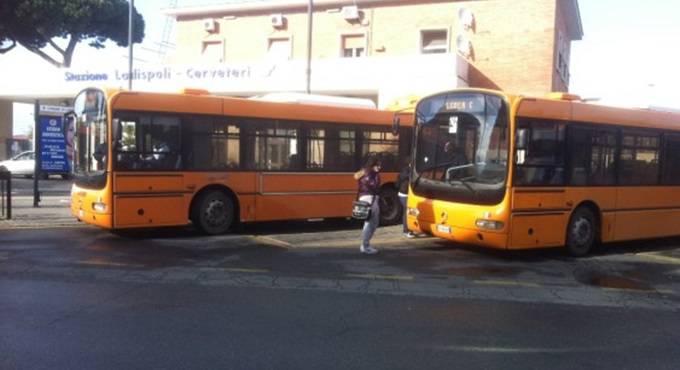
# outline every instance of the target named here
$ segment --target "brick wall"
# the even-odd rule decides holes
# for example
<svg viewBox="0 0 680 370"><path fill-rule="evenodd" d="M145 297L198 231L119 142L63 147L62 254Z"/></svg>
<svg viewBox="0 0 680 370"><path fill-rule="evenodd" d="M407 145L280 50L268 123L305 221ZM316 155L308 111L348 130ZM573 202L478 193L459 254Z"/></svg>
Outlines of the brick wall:
<svg viewBox="0 0 680 370"><path fill-rule="evenodd" d="M419 54L420 32L425 29L447 29L449 33L449 50L455 53L457 36L463 34L472 42L474 54L468 59L476 68L469 79L471 84L484 87L494 86L511 92L542 95L555 90L567 90L567 86L555 69L557 29L566 29L566 21L555 0L502 0L444 1L431 0L390 2L372 6L360 6L363 20L351 23L343 19L337 8L317 8L314 17L313 58L336 58L340 55L341 35L351 33L366 34L367 56L399 56ZM307 31L307 14L303 9L284 10L277 11L287 18L287 28L278 30L270 25L270 11L265 14L238 14L232 19L223 19L224 15L215 14L215 18L219 24L219 31L215 33L204 32L202 18L180 18L177 27L177 52L172 61L179 63L200 63L203 43L213 41L224 43L223 60L228 63L250 63L267 59L268 38L292 37L292 58L306 59ZM475 15L475 29L464 31L457 16L460 8L468 8Z"/></svg>

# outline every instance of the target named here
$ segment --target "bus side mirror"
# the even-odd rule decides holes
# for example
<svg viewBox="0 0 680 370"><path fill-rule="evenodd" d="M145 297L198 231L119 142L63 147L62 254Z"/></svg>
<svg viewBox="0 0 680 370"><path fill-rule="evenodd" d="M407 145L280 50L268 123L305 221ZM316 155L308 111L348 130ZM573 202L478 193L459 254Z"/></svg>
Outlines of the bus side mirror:
<svg viewBox="0 0 680 370"><path fill-rule="evenodd" d="M395 115L393 119L392 128L392 133L394 136L398 136L399 135L400 123L400 118L399 116Z"/></svg>

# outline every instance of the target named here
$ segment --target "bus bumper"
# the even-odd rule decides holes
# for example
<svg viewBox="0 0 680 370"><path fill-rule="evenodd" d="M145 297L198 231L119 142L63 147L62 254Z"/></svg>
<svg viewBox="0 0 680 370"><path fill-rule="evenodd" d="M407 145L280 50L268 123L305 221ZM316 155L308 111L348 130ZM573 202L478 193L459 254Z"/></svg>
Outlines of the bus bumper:
<svg viewBox="0 0 680 370"><path fill-rule="evenodd" d="M71 210L72 215L80 221L100 227L108 229L111 229L113 224L111 215L109 214L97 213L90 211L89 212L82 209L76 207L72 207Z"/></svg>
<svg viewBox="0 0 680 370"><path fill-rule="evenodd" d="M418 231L438 237L461 243L493 248L500 249L507 249L508 241L508 234L499 232L492 232L467 229L454 226L431 223L419 221L411 221L409 224L409 229L418 232Z"/></svg>

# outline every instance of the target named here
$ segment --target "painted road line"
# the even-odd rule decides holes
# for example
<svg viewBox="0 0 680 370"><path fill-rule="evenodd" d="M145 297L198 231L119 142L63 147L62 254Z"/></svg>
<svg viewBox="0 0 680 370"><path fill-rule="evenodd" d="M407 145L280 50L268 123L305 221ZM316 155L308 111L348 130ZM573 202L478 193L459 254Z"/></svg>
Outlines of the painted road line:
<svg viewBox="0 0 680 370"><path fill-rule="evenodd" d="M88 226L88 225L79 224L67 225L41 224L43 225L32 225L28 226L7 224L0 222L0 231L5 230L25 230L48 229L59 229L80 228L84 228Z"/></svg>
<svg viewBox="0 0 680 370"><path fill-rule="evenodd" d="M375 239L371 241L371 245L391 245L394 249L398 248L407 249L411 247L415 244L419 244L423 242L432 242L441 239L429 238L419 238L415 239L397 238L392 238L388 239ZM341 248L354 247L359 248L360 240L359 236L357 236L356 240L340 240L304 242L295 245L295 247L314 248L314 247L329 248ZM393 244L401 244L397 246Z"/></svg>
<svg viewBox="0 0 680 370"><path fill-rule="evenodd" d="M602 288L599 289L609 292L628 293L638 293L647 294L660 293L659 291L652 289L639 289L627 288L629 289L623 288L622 288L600 287Z"/></svg>
<svg viewBox="0 0 680 370"><path fill-rule="evenodd" d="M534 288L538 288L542 287L542 285L534 283L516 281L508 280L476 280L472 281L476 284L485 285L510 286L529 287Z"/></svg>
<svg viewBox="0 0 680 370"><path fill-rule="evenodd" d="M680 258L668 256L661 255L656 253L639 253L635 255L645 258L667 263L669 264L680 265Z"/></svg>
<svg viewBox="0 0 680 370"><path fill-rule="evenodd" d="M281 240L266 236L257 236L251 235L250 238L255 241L258 242L283 248L291 248L292 244L289 243Z"/></svg>
<svg viewBox="0 0 680 370"><path fill-rule="evenodd" d="M215 271L240 272L238 273L269 273L270 271L266 269L246 268L216 268Z"/></svg>
<svg viewBox="0 0 680 370"><path fill-rule="evenodd" d="M400 280L407 281L414 280L414 276L396 275L371 274L346 274L345 276L356 278L361 278L375 280Z"/></svg>
<svg viewBox="0 0 680 370"><path fill-rule="evenodd" d="M145 267L144 265L138 264L120 263L116 262L104 261L78 261L75 263L80 265L97 266L104 266L125 267Z"/></svg>

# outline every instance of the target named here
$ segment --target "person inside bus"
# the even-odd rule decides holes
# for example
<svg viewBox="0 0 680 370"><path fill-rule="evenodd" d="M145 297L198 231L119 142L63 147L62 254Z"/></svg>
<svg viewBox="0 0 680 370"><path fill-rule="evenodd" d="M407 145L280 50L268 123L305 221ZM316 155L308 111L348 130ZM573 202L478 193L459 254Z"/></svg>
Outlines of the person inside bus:
<svg viewBox="0 0 680 370"><path fill-rule="evenodd" d="M440 159L437 160L438 164L447 164L443 167L442 176L442 180L446 182L447 170L449 168L464 165L468 163L463 148L457 145L456 144L455 140L448 140L444 145L442 154Z"/></svg>
<svg viewBox="0 0 680 370"><path fill-rule="evenodd" d="M106 157L108 149L108 146L106 142L104 142L96 145L93 153L92 156L95 160L97 163L97 167L100 171L106 168Z"/></svg>
<svg viewBox="0 0 680 370"><path fill-rule="evenodd" d="M378 250L370 246L370 241L379 224L380 215L378 195L380 187L380 177L379 173L381 169L381 164L380 159L376 154L369 156L363 168L356 172L354 176L358 183L358 196L359 200L371 204L371 210L370 217L364 223L361 236L362 239L359 252L367 254L376 254Z"/></svg>

